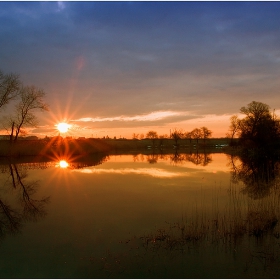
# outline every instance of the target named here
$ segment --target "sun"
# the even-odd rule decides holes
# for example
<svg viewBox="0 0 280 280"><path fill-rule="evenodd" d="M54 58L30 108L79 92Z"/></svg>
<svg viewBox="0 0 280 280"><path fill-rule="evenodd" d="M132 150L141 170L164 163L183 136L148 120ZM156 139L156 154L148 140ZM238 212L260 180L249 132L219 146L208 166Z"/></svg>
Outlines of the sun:
<svg viewBox="0 0 280 280"><path fill-rule="evenodd" d="M57 126L57 130L58 128L59 132L64 133L66 133L70 127L71 126L67 123L58 123Z"/></svg>
<svg viewBox="0 0 280 280"><path fill-rule="evenodd" d="M69 165L67 161L63 160L61 160L58 164L59 167L62 168L67 168Z"/></svg>

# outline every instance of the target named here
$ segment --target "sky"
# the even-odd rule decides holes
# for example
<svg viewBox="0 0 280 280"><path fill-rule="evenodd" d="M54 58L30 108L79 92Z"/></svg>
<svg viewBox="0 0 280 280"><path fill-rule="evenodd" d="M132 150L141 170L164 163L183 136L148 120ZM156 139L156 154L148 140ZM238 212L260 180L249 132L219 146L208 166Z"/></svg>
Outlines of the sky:
<svg viewBox="0 0 280 280"><path fill-rule="evenodd" d="M280 77L280 2L102 2L10 2L0 2L0 70L6 74L17 73L24 85L33 85L45 91L46 95L45 100L50 108L49 112L38 113L39 123L38 127L29 129L29 134L41 137L58 135L55 124L65 121L72 125L66 136L102 137L106 136L132 138L133 133L146 135L147 131L154 130L160 135L169 134L170 130L181 129L186 132L204 126L213 132L212 137L225 137L230 123L230 116L239 113L240 108L254 101L266 103L280 115L280 101L279 97ZM0 114L8 114L11 109L7 109Z"/></svg>

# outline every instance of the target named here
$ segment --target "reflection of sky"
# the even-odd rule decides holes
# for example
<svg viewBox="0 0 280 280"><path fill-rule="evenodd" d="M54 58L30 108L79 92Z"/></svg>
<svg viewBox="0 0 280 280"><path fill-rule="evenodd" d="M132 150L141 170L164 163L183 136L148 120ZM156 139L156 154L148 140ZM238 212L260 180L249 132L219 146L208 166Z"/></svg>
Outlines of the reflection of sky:
<svg viewBox="0 0 280 280"><path fill-rule="evenodd" d="M158 168L141 168L135 169L131 168L127 168L121 169L123 168L117 169L103 169L97 168L99 169L91 168L93 169L88 168L85 168L81 169L77 169L72 171L78 172L92 174L104 174L108 173L113 174L120 174L124 175L128 174L145 175L154 177L169 178L182 176L186 176L186 173L178 172L173 172L166 170Z"/></svg>
<svg viewBox="0 0 280 280"><path fill-rule="evenodd" d="M161 165L161 167L165 169L168 168L172 168L173 171L182 169L203 170L209 172L220 171L227 172L228 168L227 164L229 161L226 155L222 153L215 153L211 155L212 161L208 165L204 166L200 165L196 165L189 161L185 160L175 165L169 158L173 155L168 155L163 158L160 158L160 154L158 157L154 156L157 160L156 166ZM122 155L118 156L112 156L102 165L109 166L114 166L115 169L120 166L125 165L131 166L131 164L141 164L147 163L147 156L139 155L135 157L131 155ZM134 162L131 162L133 158ZM151 156L148 157L151 158ZM147 165L150 166L152 165Z"/></svg>
<svg viewBox="0 0 280 280"><path fill-rule="evenodd" d="M149 176L159 178L170 178L181 177L196 176L193 174L202 173L207 173L228 172L229 170L227 164L226 165L227 160L225 154L212 154L213 161L206 166L196 165L190 162L185 161L175 166L168 158L164 159L158 159L157 163L152 164L152 165L147 162L143 156L141 161L133 161L133 157L130 155L113 156L106 162L101 165L79 169L73 169L72 172L78 172L78 173L102 175L103 174L111 174L128 175L128 174Z"/></svg>
<svg viewBox="0 0 280 280"><path fill-rule="evenodd" d="M279 41L279 2L179 2L102 2L95 1L75 2L20 2L6 1L0 3L0 14L1 70L5 73L15 72L19 74L24 84L33 84L45 90L51 111L41 116L40 126L32 131L42 136L55 134L54 121L72 120L73 129L68 134L84 136L123 136L131 138L133 132L146 133L151 129L157 130L160 134L169 133L169 129L177 127L189 131L196 127L206 126L214 132L214 136L225 136L229 123L229 117L250 102L254 100L266 103L276 109L280 110L279 91Z"/></svg>

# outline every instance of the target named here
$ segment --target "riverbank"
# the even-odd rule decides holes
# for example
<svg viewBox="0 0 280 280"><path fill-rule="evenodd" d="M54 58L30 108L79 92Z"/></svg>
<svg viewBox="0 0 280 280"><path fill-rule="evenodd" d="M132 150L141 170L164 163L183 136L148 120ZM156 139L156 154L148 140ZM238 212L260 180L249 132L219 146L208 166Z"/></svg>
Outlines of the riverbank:
<svg viewBox="0 0 280 280"><path fill-rule="evenodd" d="M204 142L203 140L196 141L182 140L178 141L176 146L174 139L158 139L153 142L152 140L148 139L139 140L129 139L97 139L93 138L83 139L72 139L54 138L56 139L28 140L21 140L15 143L11 143L7 140L0 141L0 157L16 157L33 156L50 157L64 155L76 155L83 156L98 153L115 153L115 154L131 152L146 152L151 151L157 153L172 153L176 150L183 152L221 152L228 148L229 139L224 138L210 139Z"/></svg>
<svg viewBox="0 0 280 280"><path fill-rule="evenodd" d="M60 140L54 139L47 140L21 140L14 143L9 142L4 140L0 141L0 157L17 157L32 156L49 157L53 157L67 154L75 156L76 155L83 156L91 154L100 153L105 153L110 152L111 148L105 141L98 139L59 139Z"/></svg>

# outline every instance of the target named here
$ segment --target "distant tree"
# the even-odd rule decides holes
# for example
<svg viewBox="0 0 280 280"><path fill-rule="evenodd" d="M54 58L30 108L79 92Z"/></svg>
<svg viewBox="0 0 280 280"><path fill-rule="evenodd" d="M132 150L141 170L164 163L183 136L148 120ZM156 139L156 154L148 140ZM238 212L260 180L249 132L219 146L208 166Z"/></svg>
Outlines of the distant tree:
<svg viewBox="0 0 280 280"><path fill-rule="evenodd" d="M279 143L280 139L280 122L276 115L270 111L270 107L266 104L259 102L253 101L247 105L248 106L240 108L240 112L246 116L242 119L239 119L233 116L231 125L230 130L235 132L239 138L239 144L243 146L259 148L261 147L264 148L273 147Z"/></svg>
<svg viewBox="0 0 280 280"><path fill-rule="evenodd" d="M139 138L139 134L135 133L133 133L132 138L132 139L137 140Z"/></svg>
<svg viewBox="0 0 280 280"><path fill-rule="evenodd" d="M168 139L168 135L166 134L162 135L161 135L157 138L159 138L159 146L162 147L163 145L164 139Z"/></svg>
<svg viewBox="0 0 280 280"><path fill-rule="evenodd" d="M200 130L201 134L201 138L202 138L204 142L212 136L212 131L205 127L201 127Z"/></svg>
<svg viewBox="0 0 280 280"><path fill-rule="evenodd" d="M17 75L13 74L4 74L0 69L0 108L1 108L8 104L9 102L17 97L19 93L20 85L19 77Z"/></svg>
<svg viewBox="0 0 280 280"><path fill-rule="evenodd" d="M39 110L44 111L48 110L48 106L44 103L43 98L45 95L44 91L38 89L33 86L27 86L21 88L19 93L20 99L19 103L16 106L14 114L6 118L6 128L9 132L11 141L17 141L19 134L26 133L24 129L25 126L33 127L37 127L38 123L37 117L34 115L34 111Z"/></svg>
<svg viewBox="0 0 280 280"><path fill-rule="evenodd" d="M176 148L178 145L178 141L183 138L184 134L182 130L180 129L174 129L171 133L170 135L171 137L175 142Z"/></svg>
<svg viewBox="0 0 280 280"><path fill-rule="evenodd" d="M184 134L184 138L189 140L190 145L192 141L193 136L192 133L192 132L185 132Z"/></svg>
<svg viewBox="0 0 280 280"><path fill-rule="evenodd" d="M194 128L196 129L193 129L191 133L192 133L193 139L196 139L197 144L198 142L198 140L202 138L202 131L198 128Z"/></svg>
<svg viewBox="0 0 280 280"><path fill-rule="evenodd" d="M153 145L154 147L155 141L157 138L158 140L158 136L157 132L153 131L149 131L146 135L147 138L152 140Z"/></svg>

